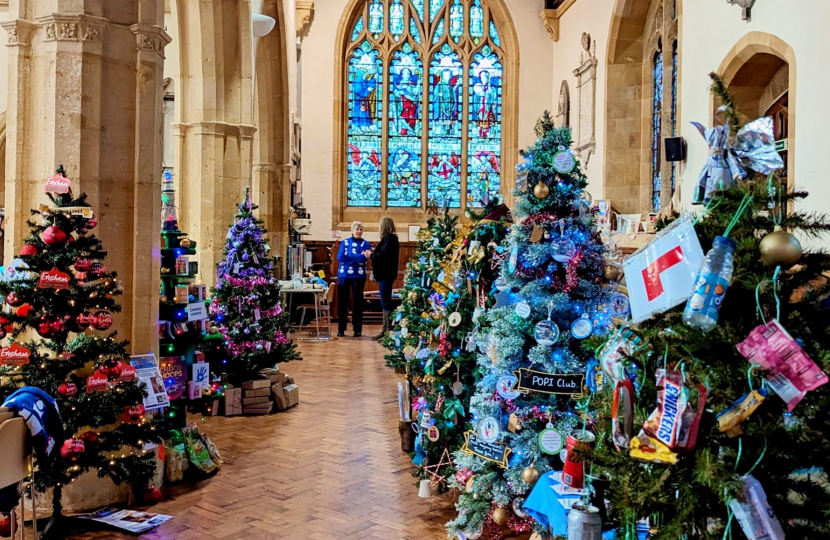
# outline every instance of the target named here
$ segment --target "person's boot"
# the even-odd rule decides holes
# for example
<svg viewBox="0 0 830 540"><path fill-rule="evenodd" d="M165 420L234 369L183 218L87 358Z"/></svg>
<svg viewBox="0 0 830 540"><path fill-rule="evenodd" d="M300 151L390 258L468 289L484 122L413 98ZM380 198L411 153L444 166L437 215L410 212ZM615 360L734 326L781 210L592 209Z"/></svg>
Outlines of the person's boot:
<svg viewBox="0 0 830 540"><path fill-rule="evenodd" d="M391 330L391 311L383 311L383 325L381 330L379 334L372 338L379 341L383 339L387 331Z"/></svg>

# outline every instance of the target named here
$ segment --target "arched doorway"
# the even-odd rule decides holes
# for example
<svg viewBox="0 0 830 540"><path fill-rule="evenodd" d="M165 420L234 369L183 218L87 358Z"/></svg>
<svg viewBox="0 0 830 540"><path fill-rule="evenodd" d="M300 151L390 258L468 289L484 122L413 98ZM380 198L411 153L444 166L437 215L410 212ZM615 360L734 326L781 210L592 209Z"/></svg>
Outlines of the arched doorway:
<svg viewBox="0 0 830 540"><path fill-rule="evenodd" d="M719 69L727 88L736 100L740 120L744 122L764 116L773 117L776 142L785 164L781 180L786 184L791 184L794 177L795 155L795 97L794 93L796 77L795 55L792 47L776 36L761 32L750 32L739 41L727 55ZM712 100L712 122L717 123L724 121L715 113L720 104Z"/></svg>
<svg viewBox="0 0 830 540"><path fill-rule="evenodd" d="M606 120L604 197L609 199L619 213L638 213L657 212L670 206L677 175L676 165L662 159L663 138L676 135L678 122L679 36L680 0L616 0L609 35L606 75Z"/></svg>

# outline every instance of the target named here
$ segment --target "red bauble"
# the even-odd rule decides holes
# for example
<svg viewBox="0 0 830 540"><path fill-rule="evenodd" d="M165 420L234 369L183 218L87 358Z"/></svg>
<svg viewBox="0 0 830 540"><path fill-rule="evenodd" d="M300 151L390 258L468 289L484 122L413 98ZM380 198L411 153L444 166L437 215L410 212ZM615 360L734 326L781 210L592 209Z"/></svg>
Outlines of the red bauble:
<svg viewBox="0 0 830 540"><path fill-rule="evenodd" d="M151 487L144 493L143 498L144 502L148 505L153 505L157 504L162 501L163 496L162 491L155 487Z"/></svg>
<svg viewBox="0 0 830 540"><path fill-rule="evenodd" d="M92 323L94 318L88 311L84 311L76 316L74 323L75 328L77 328L79 332L82 332L88 328Z"/></svg>
<svg viewBox="0 0 830 540"><path fill-rule="evenodd" d="M89 271L92 275L96 277L100 277L104 276L107 272L106 267L101 263L96 261L92 263Z"/></svg>
<svg viewBox="0 0 830 540"><path fill-rule="evenodd" d="M43 235L43 239L46 244L51 247L60 245L64 243L67 239L67 233L55 225L51 225L44 230Z"/></svg>
<svg viewBox="0 0 830 540"><path fill-rule="evenodd" d="M65 330L65 325L63 320L52 315L42 315L39 320L36 330L41 337L50 338L57 336Z"/></svg>
<svg viewBox="0 0 830 540"><path fill-rule="evenodd" d="M98 330L106 330L112 326L113 320L111 314L105 311L98 311L94 316L92 323L93 327Z"/></svg>
<svg viewBox="0 0 830 540"><path fill-rule="evenodd" d="M4 339L7 335L7 332L5 327L4 326L0 326L0 339Z"/></svg>
<svg viewBox="0 0 830 540"><path fill-rule="evenodd" d="M97 442L99 437L97 433L93 431L88 431L83 433L80 437L83 442L87 445L93 445Z"/></svg>
<svg viewBox="0 0 830 540"><path fill-rule="evenodd" d="M76 239L72 234L68 234L66 240L66 244L67 246L75 241Z"/></svg>
<svg viewBox="0 0 830 540"><path fill-rule="evenodd" d="M0 537L6 538L11 537L11 522L10 517L7 516L0 520Z"/></svg>
<svg viewBox="0 0 830 540"><path fill-rule="evenodd" d="M93 229L97 226L98 222L98 218L97 217L93 215L90 219L87 220L84 227L86 231L92 230Z"/></svg>
<svg viewBox="0 0 830 540"><path fill-rule="evenodd" d="M58 392L61 396L68 397L74 396L78 392L77 386L73 383L69 382L65 382L58 386Z"/></svg>
<svg viewBox="0 0 830 540"><path fill-rule="evenodd" d="M29 304L22 304L17 310L16 314L20 317L28 317L33 307Z"/></svg>
<svg viewBox="0 0 830 540"><path fill-rule="evenodd" d="M99 370L107 376L111 380L117 380L120 376L122 369L121 363L119 361L112 359L105 361Z"/></svg>
<svg viewBox="0 0 830 540"><path fill-rule="evenodd" d="M62 457L66 459L77 459L78 456L85 451L85 447L84 442L80 439L74 437L64 441L60 452Z"/></svg>
<svg viewBox="0 0 830 540"><path fill-rule="evenodd" d="M84 257L80 257L75 261L74 266L75 270L79 272L88 272L93 263L89 258Z"/></svg>
<svg viewBox="0 0 830 540"><path fill-rule="evenodd" d="M38 248L31 244L24 244L20 250L20 256L32 256L38 254Z"/></svg>
<svg viewBox="0 0 830 540"><path fill-rule="evenodd" d="M9 306L16 307L22 306L25 301L24 296L20 295L14 291L11 291L6 297L6 302Z"/></svg>

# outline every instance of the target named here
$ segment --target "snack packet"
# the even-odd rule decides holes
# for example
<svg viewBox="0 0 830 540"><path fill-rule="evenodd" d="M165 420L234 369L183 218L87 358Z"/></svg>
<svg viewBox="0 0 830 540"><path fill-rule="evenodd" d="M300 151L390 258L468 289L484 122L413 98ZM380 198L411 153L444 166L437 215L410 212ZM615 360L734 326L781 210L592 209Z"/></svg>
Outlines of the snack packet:
<svg viewBox="0 0 830 540"><path fill-rule="evenodd" d="M759 389L744 395L731 406L720 412L717 416L720 432L726 432L731 438L742 434L741 424L745 420L762 404L768 394L764 389Z"/></svg>
<svg viewBox="0 0 830 540"><path fill-rule="evenodd" d="M649 436L661 442L671 450L678 445L679 437L683 420L683 415L688 405L689 392L684 383L684 376L680 371L657 369L656 374L658 393L658 405L643 425L642 430Z"/></svg>
<svg viewBox="0 0 830 540"><path fill-rule="evenodd" d="M624 359L634 355L648 346L629 328L619 327L609 339L600 351L598 360L606 376L614 386L619 382L628 378L625 367Z"/></svg>
<svg viewBox="0 0 830 540"><path fill-rule="evenodd" d="M741 478L745 503L734 499L730 501L730 507L748 540L784 540L785 536L779 521L769 504L763 488L758 480L750 475Z"/></svg>

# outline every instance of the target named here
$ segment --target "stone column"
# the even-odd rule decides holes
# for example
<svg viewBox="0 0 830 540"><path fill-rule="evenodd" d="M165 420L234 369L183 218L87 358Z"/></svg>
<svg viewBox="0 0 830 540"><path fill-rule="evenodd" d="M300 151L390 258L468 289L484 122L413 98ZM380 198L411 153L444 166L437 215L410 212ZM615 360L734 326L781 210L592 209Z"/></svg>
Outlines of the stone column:
<svg viewBox="0 0 830 540"><path fill-rule="evenodd" d="M160 143L162 92L163 48L170 41L163 29L163 0L141 0L137 2L115 2L96 0L10 0L9 21L4 24L9 49L6 187L6 261L14 257L28 232L29 210L47 201L42 185L60 163L64 165L76 192L85 192L101 224L95 231L108 251L107 267L117 271L123 283L122 311L114 323L120 337L133 341L134 352L146 352L157 348L159 244L161 149Z"/></svg>

